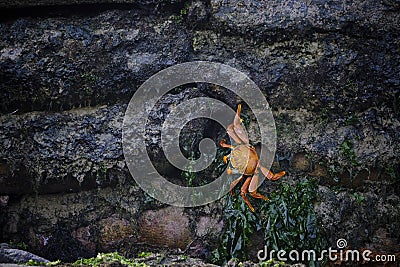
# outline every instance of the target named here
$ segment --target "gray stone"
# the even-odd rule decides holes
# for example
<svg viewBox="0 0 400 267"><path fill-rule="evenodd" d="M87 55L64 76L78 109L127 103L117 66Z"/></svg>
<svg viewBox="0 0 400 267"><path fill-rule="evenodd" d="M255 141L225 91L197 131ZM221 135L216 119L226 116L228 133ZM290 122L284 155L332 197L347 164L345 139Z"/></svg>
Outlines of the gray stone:
<svg viewBox="0 0 400 267"><path fill-rule="evenodd" d="M121 144L121 126L127 103L140 85L152 75L169 66L192 60L205 60L225 63L246 73L259 87L273 109L278 137L275 169L286 170L285 182L294 183L309 175L318 178L320 200L315 206L318 217L332 244L339 238L346 238L354 248L372 247L377 251L399 251L399 225L400 95L399 0L361 0L346 2L321 0L304 2L236 0L194 1L187 5L180 1L143 1L131 5L116 5L88 14L71 5L74 13L55 16L32 14L14 17L0 24L0 239L27 242L31 250L48 258L72 261L83 256L95 256L98 248L136 253L152 245L172 245L164 240L171 238L163 229L168 226L163 217L159 226L144 223L169 209L146 194L136 185L126 167ZM150 114L147 135L154 164L174 182L184 184L182 172L171 167L162 156L159 143L161 124L173 107L193 97L206 96L217 98L234 108L242 101L231 92L217 86L200 84L187 86L165 96ZM199 257L207 258L224 229L222 218L224 199L204 207L180 210L172 214L181 219L179 224L182 228L180 248L190 245L187 252ZM210 136L217 142L225 135L224 131L207 121L196 121L188 124L181 136L183 150L196 152L201 138ZM215 179L221 166L213 166L214 171L205 172L195 178L198 183ZM255 120L249 122L250 138L256 143L260 138ZM16 1L15 6L43 5L47 1ZM147 237L140 237L141 225L153 233ZM245 113L251 118L244 105Z"/></svg>
<svg viewBox="0 0 400 267"><path fill-rule="evenodd" d="M10 1L0 0L0 7L11 8L31 7L42 6L50 6L71 5L94 4L129 4L148 5L152 5L154 6L158 4L173 4L182 1L180 0L122 0L75 0L71 1L65 0L56 0L58 1L44 0L37 1L29 0L24 0Z"/></svg>
<svg viewBox="0 0 400 267"><path fill-rule="evenodd" d="M101 107L94 109L83 109L50 115L43 113L31 113L20 116L10 115L1 118L1 158L5 160L3 164L7 170L1 176L0 182L1 186L1 193L25 194L34 192L47 193L67 192L100 187L130 179L123 159L121 141L121 122L125 106L117 105L113 107Z"/></svg>
<svg viewBox="0 0 400 267"><path fill-rule="evenodd" d="M45 263L49 262L49 261L43 258L33 254L29 252L18 249L13 248L4 243L0 244L0 263L22 263L22 264L26 263L31 260L36 262L39 263Z"/></svg>
<svg viewBox="0 0 400 267"><path fill-rule="evenodd" d="M127 102L136 90L149 76L169 66L189 60L190 41L187 30L181 25L162 17L144 14L137 10L116 10L101 13L88 19L70 17L60 20L56 18L39 19L25 18L18 19L10 24L1 24L0 31L2 37L0 41L0 81L0 113L22 112L32 110L47 110L60 111L85 106L114 103L122 100Z"/></svg>
<svg viewBox="0 0 400 267"><path fill-rule="evenodd" d="M219 26L230 32L251 36L254 38L272 38L272 40L286 39L292 39L295 35L300 37L321 32L345 32L362 37L368 36L370 37L391 32L398 32L400 28L399 17L398 12L393 12L393 8L398 8L400 3L392 1L356 0L358 1L344 2L323 0L311 1L297 1L285 2L277 0L269 1L239 0L228 1L224 0L211 0L212 13L212 17Z"/></svg>

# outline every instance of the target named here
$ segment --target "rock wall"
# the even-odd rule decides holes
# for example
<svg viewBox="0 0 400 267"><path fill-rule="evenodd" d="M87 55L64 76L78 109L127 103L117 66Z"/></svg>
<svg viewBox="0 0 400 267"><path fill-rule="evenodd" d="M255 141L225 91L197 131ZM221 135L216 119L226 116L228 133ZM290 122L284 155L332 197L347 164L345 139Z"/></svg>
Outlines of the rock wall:
<svg viewBox="0 0 400 267"><path fill-rule="evenodd" d="M79 8L62 6L46 7L49 13L27 13L1 2L5 16L0 25L0 204L0 241L25 242L34 253L49 259L73 260L81 256L89 256L98 251L123 250L133 253L142 250L145 245L184 249L193 254L207 258L223 228L223 200L195 209L167 207L146 195L134 182L125 164L121 144L121 125L126 105L139 86L154 73L174 64L195 60L206 60L224 63L243 71L260 87L273 109L278 133L277 165L288 172L285 181L295 182L308 176L319 178L321 199L315 208L333 245L338 238L346 238L353 248L371 247L378 251L399 252L399 237L400 79L400 6L398 1L357 0L351 3L336 1L212 1L136 1L131 5L114 5L96 10L96 4ZM200 85L196 95L215 97L234 107L241 101L224 89ZM154 120L162 119L169 107L194 94L190 87L166 97L164 110ZM204 122L190 125L188 133L203 131L193 139L197 142L208 132L218 141L221 133ZM30 1L19 1L14 5L29 6ZM354 196L355 192L364 198L360 203Z"/></svg>

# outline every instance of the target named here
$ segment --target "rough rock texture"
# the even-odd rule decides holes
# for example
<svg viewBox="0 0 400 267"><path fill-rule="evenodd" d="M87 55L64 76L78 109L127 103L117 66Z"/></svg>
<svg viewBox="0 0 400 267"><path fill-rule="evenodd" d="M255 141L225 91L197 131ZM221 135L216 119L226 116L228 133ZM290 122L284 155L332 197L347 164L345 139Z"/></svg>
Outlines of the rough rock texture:
<svg viewBox="0 0 400 267"><path fill-rule="evenodd" d="M121 124L127 103L139 86L153 74L171 65L192 60L207 60L225 63L246 73L260 88L270 103L275 116L278 136L276 168L288 170L286 181L295 182L307 176L317 177L320 182L320 202L314 206L333 247L339 237L347 239L352 248L369 248L390 253L399 251L400 106L400 8L399 1L280 1L211 1L192 1L186 5L176 1L140 1L135 5L111 6L87 13L71 6L75 13L61 12L61 15L32 14L18 16L20 10L13 10L13 16L1 21L0 32L0 241L24 241L31 251L49 259L74 260L82 256L93 256L99 251L123 250L127 253L136 253L153 245L184 249L187 253L206 258L217 244L224 225L222 219L224 199L200 208L184 209L167 207L145 194L134 182L125 164L121 144ZM165 97L158 105L149 119L149 132L155 164L179 182L181 172L169 171L158 145L160 125L168 112L177 104L191 97L206 96L217 98L234 108L241 100L227 90L214 86L199 85L181 88ZM181 137L185 146L191 139L191 149L195 150L201 138L208 136L220 141L224 133L206 120L190 123ZM250 122L250 137L258 142L255 123ZM55 14L70 7L54 6L49 9ZM208 181L218 174L211 172L199 178ZM16 2L28 7L31 1ZM251 116L244 105L244 112Z"/></svg>
<svg viewBox="0 0 400 267"><path fill-rule="evenodd" d="M0 31L3 37L0 44L1 48L1 106L1 112L6 113L17 110L21 112L31 110L66 110L74 107L113 103L121 100L128 101L136 89L150 76L164 68L188 60L190 45L190 41L187 30L180 24L136 10L110 11L89 18L85 17L77 18L19 19L10 24L2 24Z"/></svg>
<svg viewBox="0 0 400 267"><path fill-rule="evenodd" d="M24 251L20 249L13 248L8 245L4 243L0 243L0 263L25 263L29 261L30 260L40 263L46 263L49 261L48 260L28 252Z"/></svg>
<svg viewBox="0 0 400 267"><path fill-rule="evenodd" d="M45 113L28 113L17 118L12 116L3 116L1 124L2 148L2 156L5 160L2 164L3 174L0 182L3 193L8 194L14 193L23 194L36 192L41 193L52 193L74 191L78 191L84 188L90 189L117 182L121 179L129 179L129 175L124 168L125 164L122 153L121 138L121 126L125 105L117 105L113 107L101 107L94 109L77 109L62 113L57 113L50 117Z"/></svg>
<svg viewBox="0 0 400 267"><path fill-rule="evenodd" d="M189 227L189 220L183 213L183 209L180 209L172 207L155 211L147 211L142 214L138 221L139 227L141 231L140 238L143 242L160 246L184 249L189 245L192 240L190 231L188 231Z"/></svg>
<svg viewBox="0 0 400 267"><path fill-rule="evenodd" d="M319 192L322 201L316 207L316 211L319 215L324 228L330 231L332 245L337 240L342 238L346 239L350 247L357 248L367 248L372 251L376 251L390 253L398 252L400 248L398 241L400 237L398 231L400 224L397 218L399 214L398 208L400 204L400 199L395 189L390 189L378 183L372 183L358 195L345 192L333 192L326 187L320 187ZM353 226L360 221L369 221L362 227L355 227ZM344 231L343 229L349 229Z"/></svg>
<svg viewBox="0 0 400 267"><path fill-rule="evenodd" d="M41 255L47 255L50 260L73 261L80 257L94 257L98 251L113 251L117 249L133 257L138 253L151 249L147 246L156 245L164 247L168 245L172 248L183 248L188 253L204 257L208 253L210 240L214 240L221 233L222 207L221 202L188 211L167 207L148 196L137 186L129 186L125 185L97 190L97 189L67 194L54 194L28 195L13 201L6 211L7 217L2 217L3 238L7 241L21 235L30 250ZM207 220L207 230L203 229Z"/></svg>
<svg viewBox="0 0 400 267"><path fill-rule="evenodd" d="M54 1L46 0L35 1L31 0L26 0L8 1L2 0L0 3L0 7L10 8L23 7L47 6L64 5L71 5L94 4L101 4L105 3L112 4L121 4L125 3L127 4L148 5L154 5L173 4L181 2L181 0L75 0L71 1L63 0L58 0Z"/></svg>
<svg viewBox="0 0 400 267"><path fill-rule="evenodd" d="M326 32L340 32L362 36L362 34L369 33L369 36L379 34L387 35L399 31L399 18L396 12L400 5L398 1L372 1L368 0L344 1L345 2L335 1L315 0L306 2L302 1L283 2L278 0L269 1L265 0L260 1L242 0L225 1L223 0L211 0L212 15L216 22L221 25L234 32L246 35L250 34L257 38L264 36L271 37L277 33L283 32L287 34L276 36L277 39L283 38L288 39L294 37L288 34L293 33L300 36L306 36L319 31Z"/></svg>

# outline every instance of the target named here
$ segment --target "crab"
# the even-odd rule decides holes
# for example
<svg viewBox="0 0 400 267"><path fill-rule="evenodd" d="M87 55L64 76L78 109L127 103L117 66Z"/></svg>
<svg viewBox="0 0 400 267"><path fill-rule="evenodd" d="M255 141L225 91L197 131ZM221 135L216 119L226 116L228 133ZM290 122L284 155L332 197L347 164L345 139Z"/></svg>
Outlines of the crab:
<svg viewBox="0 0 400 267"><path fill-rule="evenodd" d="M224 164L228 164L229 159L234 171L229 166L227 169L227 174L238 173L242 174L241 177L233 181L230 185L230 192L232 196L234 195L233 190L236 185L244 179L245 180L241 188L241 196L252 212L256 211L246 196L249 192L251 197L268 201L269 198L257 192L259 173L259 169L265 177L270 180L278 180L287 173L283 171L275 174L266 168L260 165L259 157L254 147L250 144L249 139L244 129L241 124L243 120L240 118L241 108L240 103L237 108L237 111L232 124L228 125L227 130L228 135L238 144L235 146L227 144L225 139L220 140L220 146L222 147L231 149L231 154L223 157Z"/></svg>

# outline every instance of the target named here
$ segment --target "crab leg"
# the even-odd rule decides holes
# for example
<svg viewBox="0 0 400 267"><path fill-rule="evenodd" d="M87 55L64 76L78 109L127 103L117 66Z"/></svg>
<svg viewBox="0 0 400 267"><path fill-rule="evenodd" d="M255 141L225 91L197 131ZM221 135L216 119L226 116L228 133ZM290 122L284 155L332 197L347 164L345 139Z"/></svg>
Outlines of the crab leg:
<svg viewBox="0 0 400 267"><path fill-rule="evenodd" d="M252 178L250 177L248 177L244 183L241 188L241 196L252 212L254 212L255 211L253 206L252 206L250 202L246 196L247 192L248 192L248 188Z"/></svg>
<svg viewBox="0 0 400 267"><path fill-rule="evenodd" d="M228 124L227 131L228 135L238 144L242 144L243 142L237 135L235 132L234 127L233 123L232 125L231 123L229 126Z"/></svg>
<svg viewBox="0 0 400 267"><path fill-rule="evenodd" d="M237 114L236 114L234 119L233 126L235 132L237 136L241 139L243 143L248 144L249 144L249 140L245 131L241 124L242 120L240 118L241 108L241 104L239 104L237 108Z"/></svg>
<svg viewBox="0 0 400 267"><path fill-rule="evenodd" d="M225 139L223 139L220 141L220 145L221 147L233 149L234 147L234 146L227 144Z"/></svg>
<svg viewBox="0 0 400 267"><path fill-rule="evenodd" d="M253 176L249 186L249 190L250 194L253 198L257 198L265 200L269 200L269 198L259 193L257 193L258 181L259 178L258 173L255 173Z"/></svg>
<svg viewBox="0 0 400 267"><path fill-rule="evenodd" d="M236 185L244 178L243 174L241 177L233 181L230 185L230 192L233 197L234 195L234 194L233 190Z"/></svg>
<svg viewBox="0 0 400 267"><path fill-rule="evenodd" d="M272 173L271 171L266 168L262 166L259 166L261 170L261 171L267 179L272 180L277 180L286 174L286 172L284 171L280 172L276 174Z"/></svg>

